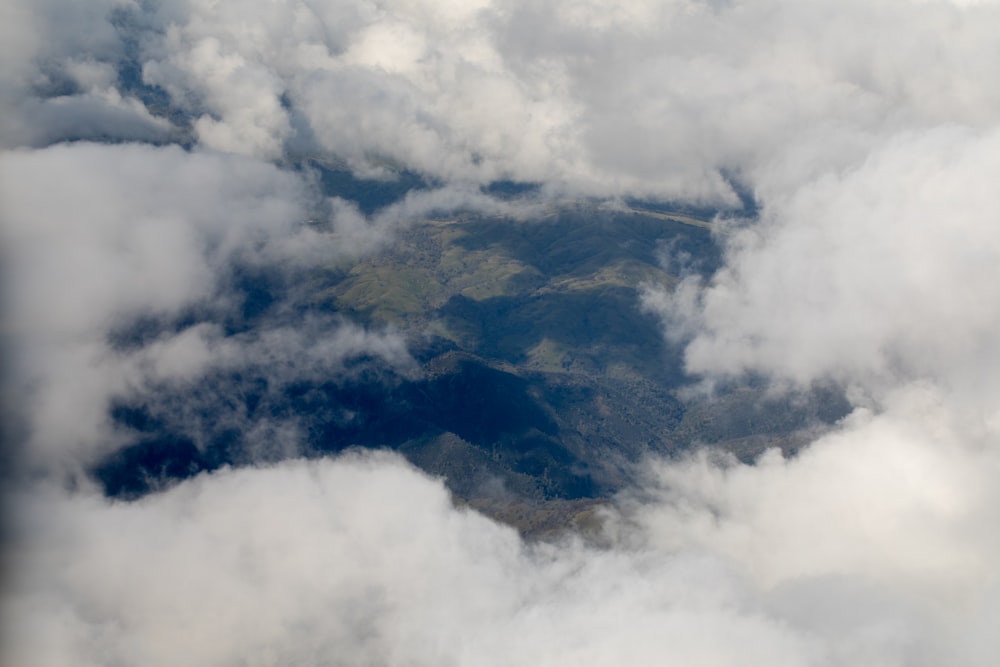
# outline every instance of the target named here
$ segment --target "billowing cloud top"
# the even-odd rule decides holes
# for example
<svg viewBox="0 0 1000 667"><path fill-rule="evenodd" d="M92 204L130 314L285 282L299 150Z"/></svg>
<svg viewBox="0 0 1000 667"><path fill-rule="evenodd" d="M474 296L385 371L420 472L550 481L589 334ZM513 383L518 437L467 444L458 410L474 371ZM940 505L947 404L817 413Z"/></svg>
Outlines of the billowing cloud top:
<svg viewBox="0 0 1000 667"><path fill-rule="evenodd" d="M385 2L192 2L136 3L107 0L76 7L50 0L39 3L13 3L5 26L6 72L2 86L6 143L36 145L65 137L167 140L181 135L206 147L270 159L291 153L335 155L360 170L376 172L387 164L401 164L449 180L487 181L505 177L590 193L634 193L724 200L732 195L719 170L746 175L755 188L793 186L805 176L863 159L873 138L946 123L988 128L1000 99L994 85L996 5L900 0L836 3L671 1L667 2Z"/></svg>
<svg viewBox="0 0 1000 667"><path fill-rule="evenodd" d="M994 665L1000 652L994 629L1000 624L1000 387L993 371L1000 359L1000 199L995 186L1000 169L1000 9L995 2L732 0L481 2L240 1L8 0L0 21L0 265L2 284L4 474L8 482L1 654L6 664L401 664ZM241 276L266 273L293 295L299 268L368 253L404 222L446 207L511 211L478 188L499 179L541 184L534 205L556 197L639 197L715 206L725 266L712 277L691 277L673 292L650 285L642 297L685 349L691 379L711 382L752 374L788 391L831 380L847 389L854 412L793 459L770 452L752 466L699 453L684 461L649 461L643 487L624 493L604 517L598 547L571 536L558 545L526 545L513 531L452 505L442 485L387 455L293 462L301 434L295 421L254 422L236 408L224 413L225 428L244 429L259 467L217 470L132 503L105 499L84 471L125 441L108 412L116 401L161 385L200 397L205 376L250 368L274 385L312 373L337 375L352 356L368 355L405 374L414 364L397 332L365 330L344 318L247 315ZM353 203L320 195L307 158L380 179L405 169L426 178L429 188L366 217ZM231 396L218 395L191 406L161 405L178 419L212 423ZM750 218L736 193L756 199Z"/></svg>

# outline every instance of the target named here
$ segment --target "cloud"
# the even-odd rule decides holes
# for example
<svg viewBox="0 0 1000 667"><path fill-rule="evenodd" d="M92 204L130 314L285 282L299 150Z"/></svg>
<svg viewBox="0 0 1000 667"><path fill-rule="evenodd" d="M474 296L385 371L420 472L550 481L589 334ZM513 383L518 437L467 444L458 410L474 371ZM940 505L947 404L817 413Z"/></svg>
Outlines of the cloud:
<svg viewBox="0 0 1000 667"><path fill-rule="evenodd" d="M68 9L51 0L33 9L12 5L7 84L11 143L36 145L71 137L65 109L91 120L74 129L84 135L159 141L180 135L213 149L278 160L288 150L343 159L361 174L396 164L446 181L480 183L501 179L541 182L579 194L643 196L737 203L724 174L738 174L759 190L792 187L824 170L861 160L873 140L946 122L988 128L997 105L991 24L1000 10L995 3L912 2L908 0L808 4L776 0L761 2L585 2L558 0L539 4L497 0L466 4L395 1L373 6L352 0L194 3L180 0L150 5L111 1ZM94 68L117 73L93 93ZM66 35L66 13L88 30Z"/></svg>
<svg viewBox="0 0 1000 667"><path fill-rule="evenodd" d="M746 174L761 188L765 172L774 185L862 157L871 138L952 121L983 128L995 115L991 23L998 9L992 2L962 7L950 3L897 1L803 5L775 0L755 3L581 3L568 0L543 3L485 2L467 6L391 2L374 9L357 2L167 4L135 21L152 27L142 38L143 81L167 89L174 104L192 114L195 137L207 147L273 158L308 135L311 150L340 157L363 173L389 161L451 181L481 182L503 178L545 182L577 192L599 195L629 194L736 202L721 172Z"/></svg>
<svg viewBox="0 0 1000 667"><path fill-rule="evenodd" d="M996 384L989 369L997 355L994 281L988 278L1000 256L993 220L1000 202L989 182L996 151L997 123L976 91L958 92L965 84L909 80L896 82L892 116L862 129L832 110L825 121L851 130L815 137L747 171L761 205L759 220L717 219L718 239L725 249L725 266L708 280L692 275L674 293L650 287L643 296L646 307L663 315L667 334L686 343L687 370L709 382L747 376L768 378L780 388L801 389L831 379L846 387L856 410L834 430L787 460L774 450L750 466L701 455L682 463L651 465L650 481L632 502L646 542L659 550L694 549L738 561L767 595L766 607L793 614L789 626L834 645L834 664L935 664L945 660L984 665L997 654L997 646L976 633L997 618L993 480L998 470ZM915 36L908 31L863 67L869 89L883 92L905 64L888 56ZM945 5L922 5L914 13L953 12ZM852 46L833 53L844 62ZM931 93L954 90L946 101ZM992 61L973 58L977 70Z"/></svg>
<svg viewBox="0 0 1000 667"><path fill-rule="evenodd" d="M368 334L336 322L293 330L271 322L253 336L223 335L223 324L237 315L246 295L232 284L235 270L293 271L371 246L389 233L344 227L333 214L334 237L307 223L324 202L299 175L247 158L138 145L73 144L36 151L9 152L0 157L4 283L4 331L12 368L4 377L6 391L24 423L28 455L49 465L61 459L86 460L121 443L108 429L108 400L156 382L191 380L212 369L256 360L273 362L273 372L309 361L327 369L344 355L368 351L398 361L406 356L397 337ZM145 321L157 323L164 329L150 340L137 339L139 348L122 350L114 344L115 335Z"/></svg>
<svg viewBox="0 0 1000 667"><path fill-rule="evenodd" d="M133 140L159 142L170 140L177 134L173 125L165 118L153 115L140 100L122 86L120 72L127 59L126 43L114 23L114 17L129 4L118 0L100 0L82 5L51 0L33 2L13 1L5 4L0 37L4 70L0 77L0 147L43 146L66 140Z"/></svg>
<svg viewBox="0 0 1000 667"><path fill-rule="evenodd" d="M797 463L767 462L726 472L700 463L661 472L673 502L638 507L631 526L632 547L593 548L573 541L554 546L525 546L512 530L450 504L445 488L390 457L372 454L204 475L134 504L51 492L18 499L20 575L5 598L6 657L13 662L96 664L286 664L293 662L400 664L661 664L665 661L728 665L762 661L780 665L859 664L986 665L997 647L986 615L996 612L997 588L981 578L995 560L997 544L979 533L955 531L954 516L973 510L970 520L995 519L995 502L986 486L951 485L969 471L936 468L933 447L924 461L896 460L893 433L871 433L891 462L907 465L898 482L880 491L875 483L896 475L890 468L865 469L856 456L835 447ZM857 483L862 510L842 503L842 484ZM841 476L819 475L820 490L810 486L810 469L832 471ZM701 552L690 548L692 537L707 547ZM810 512L808 502L832 500Z"/></svg>
<svg viewBox="0 0 1000 667"><path fill-rule="evenodd" d="M1000 213L1000 201L992 189L990 174L996 170L997 130L977 131L951 126L920 133L901 133L875 145L867 156L850 167L823 173L788 195L767 201L760 223L737 229L727 236L727 266L703 288L692 278L677 297L658 301L669 320L694 332L686 357L689 370L700 374L762 372L804 385L824 377L873 389L920 378L943 382L955 390L995 396L996 387L987 369L997 352L993 334L1000 321L996 283L990 277L1000 258L1000 236L991 221ZM655 310L657 297L647 299Z"/></svg>
<svg viewBox="0 0 1000 667"><path fill-rule="evenodd" d="M117 478L112 475L119 460L127 461L130 449L174 437L175 443L163 456L182 459L185 454L175 442L190 441L204 457L202 463L209 469L225 464L252 465L316 453L317 422L333 413L350 423L350 412L330 401L330 406L313 399L313 413L296 406L296 399L307 402L311 395L302 393L364 377L372 385L383 384L388 387L419 372L402 335L393 331L369 331L343 318L318 314L280 324L263 323L245 333L227 334L222 326L208 323L192 326L177 334L167 334L134 351L117 354L115 368L120 384L108 399L116 440L127 442L124 458L116 458L114 450L106 447L94 473L107 492L122 487L119 478L135 482L139 489L155 489L172 482L170 473L159 474L152 463L149 485L138 485L140 463L129 469L126 465ZM128 487L123 493L141 492Z"/></svg>
<svg viewBox="0 0 1000 667"><path fill-rule="evenodd" d="M478 190L496 178L541 183L538 197L635 195L735 207L734 180L752 191L761 214L754 220L716 220L726 265L710 279L690 278L675 292L650 290L645 304L663 315L669 334L687 342L687 369L708 381L754 374L793 389L832 379L848 389L854 413L791 459L769 452L752 466L699 453L680 461L646 461L647 479L605 511L596 547L577 535L553 545L526 545L511 530L451 504L443 485L380 453L213 472L134 502L110 502L85 483L62 488L69 474L19 480L8 496L11 526L2 546L11 573L2 601L5 662L43 664L561 664L990 665L999 653L998 535L997 361L998 165L996 3L880 2L384 2L61 3L8 3L0 29L0 135L0 235L4 281L5 411L17 420L19 452L35 470L73 472L121 446L127 437L109 423L109 403L166 384L194 389L212 373L256 368L279 381L339 371L351 355L371 354L401 368L410 362L401 338L328 317L248 320L240 270L293 275L297 267L371 251L408 220L454 207L518 214L539 203L500 204ZM364 177L410 169L436 184L366 218L352 202L321 196L307 174L286 165L304 157L338 160ZM246 419L247 440L290 456L302 451L293 425ZM190 143L190 147L61 143L85 138ZM177 418L197 426L180 405Z"/></svg>
<svg viewBox="0 0 1000 667"><path fill-rule="evenodd" d="M297 284L301 272L372 252L386 243L398 226L431 213L460 207L498 213L517 212L519 204L505 204L467 187L442 187L414 193L366 218L351 202L322 196L309 171L293 171L237 155L134 144L114 145L80 143L6 152L0 158L0 237L3 243L5 348L10 359L4 378L5 405L15 426L8 437L22 444L26 459L45 468L85 465L121 446L128 434L117 432L109 421L110 403L160 386L194 384L211 374L250 368L279 387L324 372L334 377L345 357L370 355L404 371L410 363L401 335L391 332L368 332L345 319L321 313L305 318L301 312L314 296L307 283ZM274 306L263 318L246 323L247 281L253 279L257 289L270 284ZM182 415L191 411L174 405Z"/></svg>

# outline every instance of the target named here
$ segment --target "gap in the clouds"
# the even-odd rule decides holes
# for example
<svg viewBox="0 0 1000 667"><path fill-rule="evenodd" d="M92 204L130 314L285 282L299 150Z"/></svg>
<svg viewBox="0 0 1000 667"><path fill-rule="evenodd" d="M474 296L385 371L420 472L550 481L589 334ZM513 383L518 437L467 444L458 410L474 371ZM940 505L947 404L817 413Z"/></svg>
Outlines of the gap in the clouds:
<svg viewBox="0 0 1000 667"><path fill-rule="evenodd" d="M152 437L133 444L105 459L92 469L92 473L100 482L106 496L121 500L132 500L162 489L168 488L177 482L217 467L206 464L206 458L191 440L181 437Z"/></svg>
<svg viewBox="0 0 1000 667"><path fill-rule="evenodd" d="M268 265L233 262L219 279L222 286L218 295L190 305L171 315L144 313L122 320L111 327L105 339L110 348L118 352L136 351L157 340L174 336L200 324L218 325L227 337L248 332L283 318L289 321L304 317L317 310L312 304L292 297L302 274ZM336 315L336 309L329 303L319 310L325 316ZM287 311L277 316L275 310Z"/></svg>
<svg viewBox="0 0 1000 667"><path fill-rule="evenodd" d="M307 158L298 162L296 167L313 171L318 174L320 187L324 195L343 199L354 204L363 215L370 216L391 205L400 202L409 194L422 191L426 192L442 186L441 181L429 175L407 169L386 167L381 178L365 178L343 164L315 158ZM512 180L496 180L479 187L481 193L498 200L507 201L536 197L542 190L542 184ZM293 123L296 128L296 137L292 139L293 144L303 143L306 148L310 145L308 125ZM290 106L294 120L299 117Z"/></svg>
<svg viewBox="0 0 1000 667"><path fill-rule="evenodd" d="M743 463L752 465L765 449L777 448L786 456L794 456L820 434L828 430L853 411L854 407L847 398L844 388L831 381L818 381L805 388L776 388L768 378L758 375L714 381L710 386L691 385L682 392L687 410L678 431L680 435L699 445L714 448L721 445Z"/></svg>
<svg viewBox="0 0 1000 667"><path fill-rule="evenodd" d="M234 263L230 268L223 290L228 295L233 306L226 314L224 325L227 336L249 331L275 319L295 319L306 314L307 305L294 298L293 293L298 280L302 277L298 272L283 270L277 267L257 264ZM295 312L280 315L273 312L283 308L293 308ZM326 313L331 314L331 309L327 308Z"/></svg>
<svg viewBox="0 0 1000 667"><path fill-rule="evenodd" d="M39 75L32 83L32 94L39 99L48 99L72 96L83 92L80 86L65 73L57 69L40 69Z"/></svg>
<svg viewBox="0 0 1000 667"><path fill-rule="evenodd" d="M339 453L352 447L397 449L412 458L428 460L443 450L465 450L466 462L479 469L478 483L504 479L536 500L595 496L594 482L586 472L587 464L559 442L559 425L551 418L552 408L536 395L527 380L453 354L437 358L434 372L416 380L406 379L369 356L352 359L340 377L279 379L268 376L266 368L201 377L196 387L186 383L158 387L144 396L117 403L109 414L119 430L133 433L133 442L100 462L92 471L109 496L129 498L167 486L172 482L224 464L247 465L268 457L246 435L266 425L294 424L301 443L295 454L313 456ZM471 491L469 475L452 475L459 491ZM441 461L448 467L455 461Z"/></svg>
<svg viewBox="0 0 1000 667"><path fill-rule="evenodd" d="M316 159L307 159L302 162L302 167L315 171L318 175L321 189L326 196L334 196L354 203L363 214L368 216L385 207L398 202L411 192L431 189L439 185L434 179L416 172L403 169L388 171L385 178L377 179L360 177L349 168L332 164Z"/></svg>
<svg viewBox="0 0 1000 667"><path fill-rule="evenodd" d="M211 435L210 441L200 446L171 420L154 413L145 405L116 401L109 412L117 427L127 429L134 433L133 442L109 455L92 467L91 473L99 482L108 497L124 500L134 500L150 493L166 489L178 482L203 472L215 470L231 461L230 451L240 436L234 429L225 429Z"/></svg>
<svg viewBox="0 0 1000 667"><path fill-rule="evenodd" d="M196 144L191 132L191 127L196 115L191 111L175 104L167 90L158 85L147 83L143 75L144 52L142 40L149 38L149 32L157 30L146 14L155 10L141 2L138 6L120 6L113 9L109 17L109 24L114 27L122 48L121 58L116 62L117 84L122 94L137 98L153 116L167 119L181 134L171 137L171 142L191 149Z"/></svg>
<svg viewBox="0 0 1000 667"><path fill-rule="evenodd" d="M542 191L542 183L508 180L499 180L488 183L481 188L482 192L490 196L502 199L509 199L526 198L537 195Z"/></svg>
<svg viewBox="0 0 1000 667"><path fill-rule="evenodd" d="M719 175L735 196L740 205L721 209L714 205L639 197L625 197L624 202L628 207L642 211L650 211L667 214L680 214L690 216L697 219L712 220L718 215L726 217L735 217L752 220L757 218L761 209L761 204L751 185L736 170L720 169Z"/></svg>
<svg viewBox="0 0 1000 667"><path fill-rule="evenodd" d="M756 219L760 212L762 204L753 188L751 183L736 170L730 169L721 169L720 175L740 201L740 208L730 212L728 214L751 219Z"/></svg>
<svg viewBox="0 0 1000 667"><path fill-rule="evenodd" d="M196 143L191 129L194 113L176 100L164 88L148 83L143 77L143 66L149 54L143 52L155 27L149 13L138 6L112 8L103 18L108 23L84 25L73 28L81 33L76 38L87 47L82 53L48 58L38 58L33 75L25 79L26 93L21 112L31 117L26 124L33 127L17 140L27 145L41 147L60 143L93 142L111 144L132 142L160 145L174 144L192 148ZM93 20L89 10L80 8L79 12L81 21ZM53 50L58 53L65 46L56 43Z"/></svg>
<svg viewBox="0 0 1000 667"><path fill-rule="evenodd" d="M229 366L208 369L194 377L154 382L117 400L108 417L128 444L97 463L91 472L109 496L130 499L166 488L184 478L225 465L243 466L295 457L332 456L354 447L393 449L428 473L441 476L457 499L529 532L567 521L631 483L638 463L648 456L676 457L696 446L719 448L750 462L769 445L793 453L817 427L843 416L822 396L768 398L766 385L747 381L720 388L712 395L685 394L682 347L665 339L658 319L641 308L638 289L644 283L672 284L682 276L662 261L665 249L692 257L687 269L711 274L722 260L707 223L669 208L669 215L578 203L550 207L540 219L522 220L464 213L406 225L384 249L345 268L338 264L293 270L236 262L222 270L219 293L209 303L171 319L141 318L119 328L112 342L123 353L141 353L145 347L183 333L211 331L213 349L230 349ZM411 366L400 365L364 346L332 362L324 345L349 328L367 332L391 331L404 339ZM388 195L380 193L369 204L383 206ZM233 363L232 350L246 351Z"/></svg>
<svg viewBox="0 0 1000 667"><path fill-rule="evenodd" d="M142 313L112 324L105 337L105 342L111 350L120 353L138 351L157 340L176 335L196 325L213 319L206 305L185 308L173 315Z"/></svg>

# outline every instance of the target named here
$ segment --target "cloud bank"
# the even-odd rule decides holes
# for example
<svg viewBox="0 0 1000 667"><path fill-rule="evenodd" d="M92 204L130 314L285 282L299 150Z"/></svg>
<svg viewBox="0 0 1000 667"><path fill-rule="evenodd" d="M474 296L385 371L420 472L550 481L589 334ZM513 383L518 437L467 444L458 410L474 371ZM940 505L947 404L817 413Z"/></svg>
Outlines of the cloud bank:
<svg viewBox="0 0 1000 667"><path fill-rule="evenodd" d="M941 123L988 129L994 123L997 94L993 27L997 4L880 0L879 2L809 3L763 0L757 2L192 2L153 3L111 1L64 8L58 0L12 4L6 29L10 64L2 84L8 145L36 145L61 138L93 138L99 129L69 136L61 129L71 117L78 126L108 129L108 139L178 140L271 160L289 153L334 156L361 172L379 174L387 165L402 165L447 181L476 183L505 178L591 195L637 194L736 203L724 174L737 175L754 189L796 187L802 178L864 158L873 142L903 130L921 130Z"/></svg>
<svg viewBox="0 0 1000 667"><path fill-rule="evenodd" d="M443 486L395 460L373 455L213 473L133 504L39 492L15 505L21 538L29 547L5 602L8 659L39 664L264 664L621 664L684 663L734 665L750 660L782 665L991 664L999 647L993 631L1000 605L993 577L997 539L982 527L996 524L996 494L990 483L998 468L983 469L975 453L950 451L946 428L928 436L892 420L878 418L818 444L795 463L769 458L756 467L720 468L705 461L657 468L656 496L620 520L609 518L610 547L597 548L570 541L553 546L526 547L512 530L452 506Z"/></svg>
<svg viewBox="0 0 1000 667"><path fill-rule="evenodd" d="M993 665L1000 652L998 441L997 329L998 105L995 3L909 2L479 2L27 2L13 1L0 22L0 240L3 281L4 426L8 484L1 653L9 664L557 664ZM645 484L618 497L589 541L571 535L554 545L528 545L507 528L452 505L442 484L381 453L218 470L131 503L104 499L82 471L128 439L107 418L110 403L161 382L196 384L206 373L258 364L274 378L339 371L342 360L367 353L406 368L406 344L393 332L364 330L342 319L270 319L248 315L240 271L272 271L294 293L296 267L369 252L398 224L445 207L504 207L477 188L498 179L537 182L544 196L640 197L736 207L735 186L753 193L760 215L716 220L727 261L716 275L645 295L646 306L663 315L667 335L686 341L687 370L707 382L754 374L789 390L831 380L847 388L855 412L792 459L770 452L753 466L698 453L683 461L648 461ZM325 198L299 161L309 157L340 164L370 178L409 168L437 184L367 218L350 202ZM246 423L285 457L299 452L294 429Z"/></svg>

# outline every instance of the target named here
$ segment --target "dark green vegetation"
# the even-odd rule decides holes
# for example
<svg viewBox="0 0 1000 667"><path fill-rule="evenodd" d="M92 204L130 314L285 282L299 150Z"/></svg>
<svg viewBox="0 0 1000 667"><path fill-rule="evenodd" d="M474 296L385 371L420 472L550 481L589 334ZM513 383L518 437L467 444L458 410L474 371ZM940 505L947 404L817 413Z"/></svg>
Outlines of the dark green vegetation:
<svg viewBox="0 0 1000 667"><path fill-rule="evenodd" d="M847 406L836 391L815 392L796 401L765 398L762 387L732 386L716 396L684 399L681 349L666 342L658 319L640 308L639 289L642 284L672 285L679 279L662 268L666 263L709 274L718 267L719 256L706 222L661 211L609 210L579 205L553 209L533 221L468 216L422 222L400 232L390 247L360 263L327 266L296 280L294 300L289 287L260 275L234 272L234 284L245 296L242 313L225 327L235 336L282 312L334 315L377 329L388 326L404 334L418 367L403 372L371 358L352 359L351 367L335 376L275 378L263 367L206 377L195 390L171 388L117 405L111 418L138 437L133 444L102 462L94 471L111 496L134 497L203 470L284 456L252 444L245 433L263 422L294 425L308 455L320 455L356 446L393 448L425 471L442 476L459 499L530 532L545 532L586 516L589 508L627 484L646 455L674 456L701 445L723 448L748 461L770 445L793 451L815 427L842 417ZM157 335L147 322L124 338Z"/></svg>

